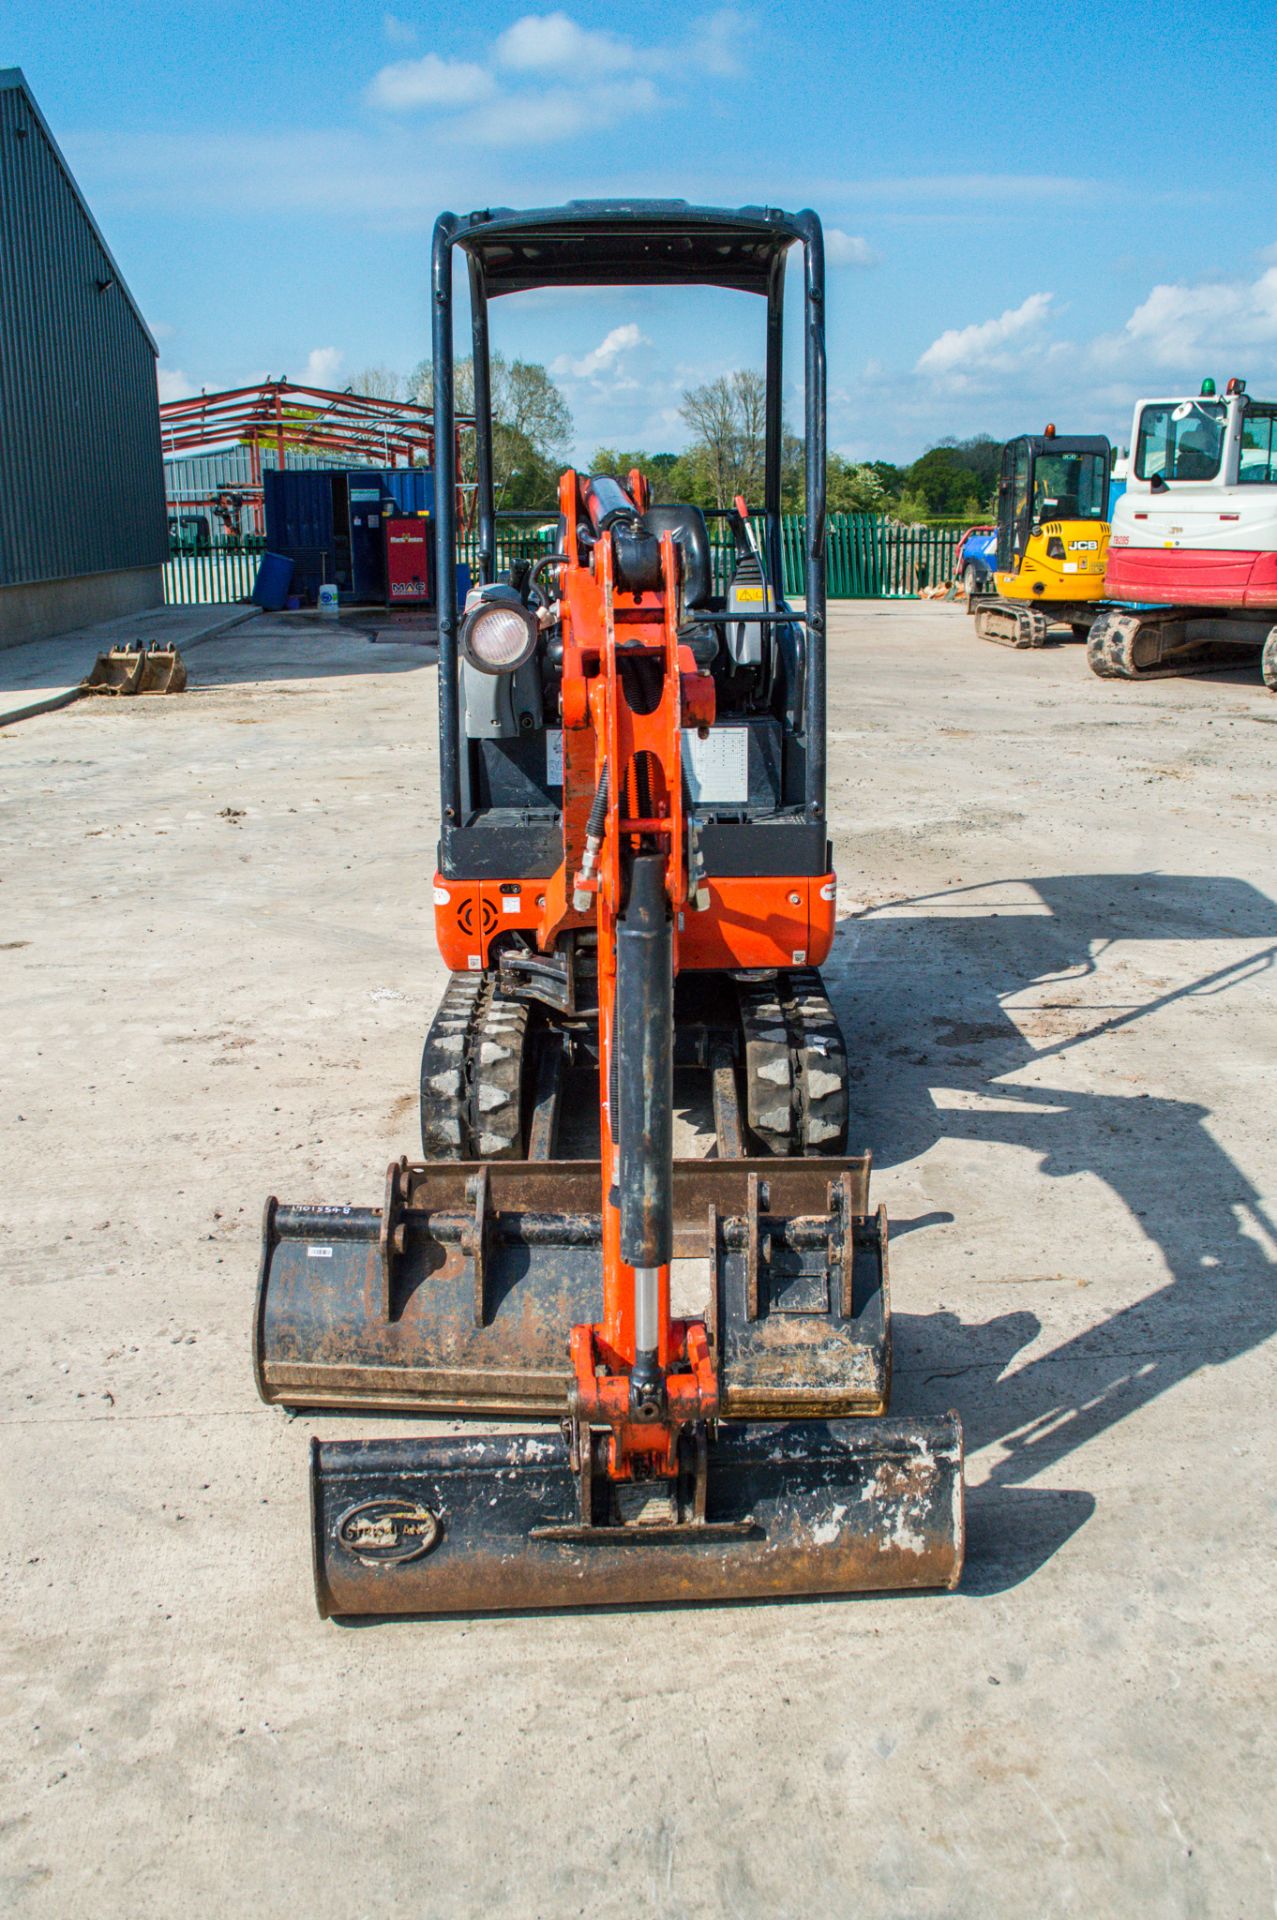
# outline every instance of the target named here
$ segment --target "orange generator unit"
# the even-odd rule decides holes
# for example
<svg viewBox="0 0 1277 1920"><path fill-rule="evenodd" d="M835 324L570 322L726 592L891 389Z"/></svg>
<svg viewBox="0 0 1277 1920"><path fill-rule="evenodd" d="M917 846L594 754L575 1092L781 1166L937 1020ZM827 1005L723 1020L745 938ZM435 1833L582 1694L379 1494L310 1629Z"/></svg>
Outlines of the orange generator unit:
<svg viewBox="0 0 1277 1920"><path fill-rule="evenodd" d="M255 1334L257 1385L269 1403L535 1421L530 1430L312 1442L310 1474L316 1597L325 1615L418 1614L954 1586L963 1557L962 1432L957 1416L892 1418L886 1219L869 1204L869 1154L847 1154L846 1046L818 971L834 940L836 891L826 817L824 515L826 457L823 240L816 214L627 201L440 217L434 234L433 283L441 813L434 905L438 945L452 977L424 1042L420 1157L391 1164L381 1207L267 1204ZM556 550L500 571L492 482L488 302L535 287L698 284L759 294L766 305L765 496L757 523L742 499L722 512L716 548L700 507L656 500L644 473L561 476ZM785 599L781 549L782 331L786 260L797 247L802 264L807 498L804 606ZM477 429L479 582L457 607L452 299L456 253L468 266ZM701 1070L704 1128L676 1140L675 1067Z"/></svg>

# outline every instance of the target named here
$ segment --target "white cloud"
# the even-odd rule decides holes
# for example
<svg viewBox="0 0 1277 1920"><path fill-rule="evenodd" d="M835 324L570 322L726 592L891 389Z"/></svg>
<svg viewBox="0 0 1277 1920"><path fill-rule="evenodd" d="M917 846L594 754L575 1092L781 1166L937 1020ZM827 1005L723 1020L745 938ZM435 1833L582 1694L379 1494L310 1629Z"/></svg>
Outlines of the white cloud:
<svg viewBox="0 0 1277 1920"><path fill-rule="evenodd" d="M748 36L752 28L751 15L729 6L693 22L692 59L709 75L719 78L735 78L745 70L741 55L741 44Z"/></svg>
<svg viewBox="0 0 1277 1920"><path fill-rule="evenodd" d="M460 109L491 98L496 93L496 84L490 71L478 63L444 59L432 52L415 59L395 62L381 68L367 88L365 98L370 105L396 112L426 106Z"/></svg>
<svg viewBox="0 0 1277 1920"><path fill-rule="evenodd" d="M866 267L877 263L878 256L863 237L850 234L839 228L830 226L824 229L826 263L833 267L857 266Z"/></svg>
<svg viewBox="0 0 1277 1920"><path fill-rule="evenodd" d="M391 45L408 46L415 44L418 38L417 28L411 23L403 20L391 12L385 12L382 23L384 37Z"/></svg>
<svg viewBox="0 0 1277 1920"><path fill-rule="evenodd" d="M344 356L341 350L330 346L313 348L308 355L304 370L303 384L324 388L328 387L337 374Z"/></svg>
<svg viewBox="0 0 1277 1920"><path fill-rule="evenodd" d="M624 121L655 112L665 103L650 80L643 77L626 81L573 88L540 88L493 101L450 124L449 132L458 140L484 146L524 148L549 144L587 132L614 129Z"/></svg>
<svg viewBox="0 0 1277 1920"><path fill-rule="evenodd" d="M180 369L172 369L159 366L157 370L157 383L160 403L192 396L197 390L189 375Z"/></svg>
<svg viewBox="0 0 1277 1920"><path fill-rule="evenodd" d="M1009 366L1015 349L1025 346L1027 335L1036 338L1049 315L1054 297L1050 292L1030 294L1018 307L1008 309L996 318L964 327L947 329L918 357L917 372L938 375L962 375L975 368L997 370Z"/></svg>
<svg viewBox="0 0 1277 1920"><path fill-rule="evenodd" d="M570 375L583 380L595 378L605 371L612 369L621 356L644 344L650 344L636 323L630 322L613 327L599 345L577 360L566 354L559 356L552 364L551 371L560 377Z"/></svg>
<svg viewBox="0 0 1277 1920"><path fill-rule="evenodd" d="M607 30L585 29L563 11L525 15L500 35L495 44L496 60L510 70L520 72L551 72L565 77L575 72L583 78L596 71L622 71L636 66L640 57L633 43Z"/></svg>
<svg viewBox="0 0 1277 1920"><path fill-rule="evenodd" d="M1277 267L1271 265L1253 281L1219 281L1197 285L1159 283L1130 315L1120 335L1106 337L1096 343L1097 355L1102 361L1125 357L1134 350L1144 362L1161 367L1180 367L1209 356L1267 346L1277 341Z"/></svg>

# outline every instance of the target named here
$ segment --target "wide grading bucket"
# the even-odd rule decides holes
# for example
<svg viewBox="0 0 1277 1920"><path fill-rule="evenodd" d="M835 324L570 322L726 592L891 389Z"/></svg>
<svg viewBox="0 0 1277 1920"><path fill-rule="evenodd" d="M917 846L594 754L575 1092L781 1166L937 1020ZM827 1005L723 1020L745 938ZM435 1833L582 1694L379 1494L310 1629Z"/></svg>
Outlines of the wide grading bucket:
<svg viewBox="0 0 1277 1920"><path fill-rule="evenodd" d="M962 1433L956 1414L928 1420L886 1419L724 1424L710 1444L703 1516L656 1524L579 1525L579 1478L564 1437L519 1435L311 1443L311 1500L316 1598L321 1615L429 1615L956 1587L964 1553Z"/></svg>

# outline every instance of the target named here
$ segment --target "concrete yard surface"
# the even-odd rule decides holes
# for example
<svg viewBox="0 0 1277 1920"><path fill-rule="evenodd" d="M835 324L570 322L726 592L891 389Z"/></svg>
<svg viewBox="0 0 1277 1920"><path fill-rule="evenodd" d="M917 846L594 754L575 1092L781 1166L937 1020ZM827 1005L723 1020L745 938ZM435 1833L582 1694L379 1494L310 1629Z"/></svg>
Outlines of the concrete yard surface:
<svg viewBox="0 0 1277 1920"><path fill-rule="evenodd" d="M434 651L265 617L200 647L182 696L81 704L0 730L0 1006L3 1023L3 1729L0 1733L0 1908L20 1916L389 1915L890 1917L1258 1916L1274 1912L1277 1206L1272 801L1277 709L1256 668L1137 686L1095 680L1076 645L1020 655L979 643L955 607L869 604L831 612L830 799L840 923L827 978L850 1042L854 1146L874 1149L876 1194L891 1212L896 1411L960 1410L968 1431L970 1547L958 1594L339 1626L314 1613L305 1502L307 1435L412 1432L411 1418L290 1418L257 1402L248 1357L263 1199L379 1202L389 1158L415 1149L419 1047L443 985L430 904L437 812Z"/></svg>

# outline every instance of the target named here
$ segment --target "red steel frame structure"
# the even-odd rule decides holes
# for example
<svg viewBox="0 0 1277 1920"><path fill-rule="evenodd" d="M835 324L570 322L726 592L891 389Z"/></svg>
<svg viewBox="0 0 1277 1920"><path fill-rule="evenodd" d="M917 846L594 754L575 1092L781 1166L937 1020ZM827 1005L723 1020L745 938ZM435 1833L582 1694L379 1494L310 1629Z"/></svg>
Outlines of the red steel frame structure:
<svg viewBox="0 0 1277 1920"><path fill-rule="evenodd" d="M348 455L352 464L386 467L434 464L434 421L431 407L296 384L282 379L160 403L163 450L166 458L242 445L249 447L251 476L246 504L252 509L256 531L263 532L262 449L273 448L280 468L286 467L288 451ZM473 427L472 416L456 417L456 471L461 472L460 432ZM462 491L458 488L457 512L467 522Z"/></svg>

